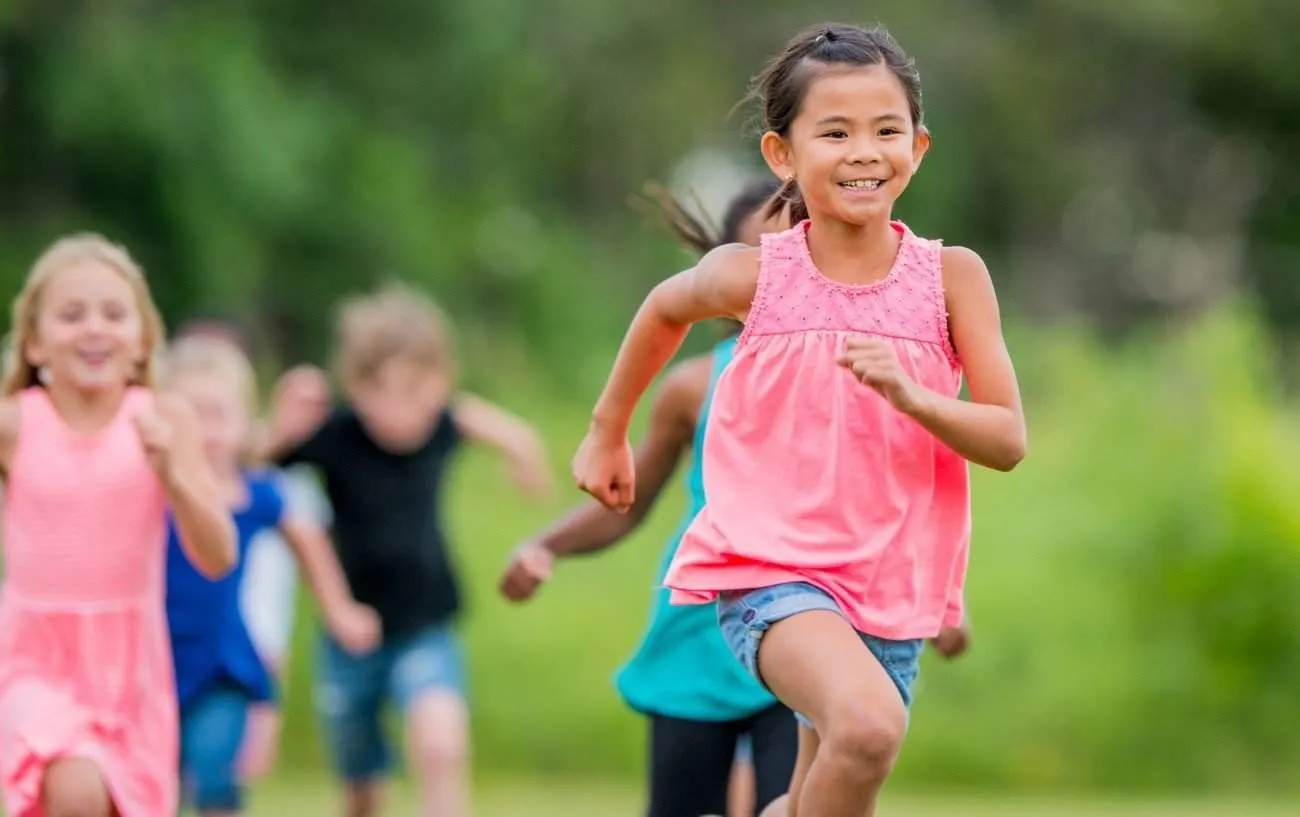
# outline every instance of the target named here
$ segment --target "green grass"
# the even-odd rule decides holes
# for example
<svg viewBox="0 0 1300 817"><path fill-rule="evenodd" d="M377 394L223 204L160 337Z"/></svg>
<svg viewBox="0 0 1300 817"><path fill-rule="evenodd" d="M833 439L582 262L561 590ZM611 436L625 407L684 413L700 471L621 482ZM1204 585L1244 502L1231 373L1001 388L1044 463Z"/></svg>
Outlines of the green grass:
<svg viewBox="0 0 1300 817"><path fill-rule="evenodd" d="M1143 801L1116 799L982 798L923 798L899 796L887 799L879 810L880 817L1277 817L1295 815L1295 804L1267 803L1236 800L1175 800ZM481 785L475 789L474 813L491 817L635 817L642 813L642 796L637 788L610 784L538 783ZM254 790L251 817L282 817L296 814L328 816L340 813L334 788L318 779L278 781ZM410 788L401 786L394 790L390 808L385 811L391 814L414 814L415 805Z"/></svg>

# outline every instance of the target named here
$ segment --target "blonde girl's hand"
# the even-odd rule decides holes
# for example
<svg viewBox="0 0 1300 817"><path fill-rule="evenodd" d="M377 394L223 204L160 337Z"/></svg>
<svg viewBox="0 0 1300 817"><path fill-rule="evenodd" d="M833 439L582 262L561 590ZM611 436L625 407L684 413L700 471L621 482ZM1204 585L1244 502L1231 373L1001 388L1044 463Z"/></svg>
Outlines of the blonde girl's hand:
<svg viewBox="0 0 1300 817"><path fill-rule="evenodd" d="M577 486L607 507L620 513L625 513L631 508L635 497L635 481L633 451L625 435L615 435L593 428L582 441L573 459L572 470Z"/></svg>
<svg viewBox="0 0 1300 817"><path fill-rule="evenodd" d="M134 417L135 426L149 463L161 480L166 481L170 478L173 461L174 444L177 436L172 423L150 405Z"/></svg>
<svg viewBox="0 0 1300 817"><path fill-rule="evenodd" d="M836 360L839 365L851 371L860 382L872 388L883 397L896 409L905 414L914 414L920 406L922 398L922 390L904 370L898 358L893 343L889 340L870 337L852 337L846 340L844 349Z"/></svg>

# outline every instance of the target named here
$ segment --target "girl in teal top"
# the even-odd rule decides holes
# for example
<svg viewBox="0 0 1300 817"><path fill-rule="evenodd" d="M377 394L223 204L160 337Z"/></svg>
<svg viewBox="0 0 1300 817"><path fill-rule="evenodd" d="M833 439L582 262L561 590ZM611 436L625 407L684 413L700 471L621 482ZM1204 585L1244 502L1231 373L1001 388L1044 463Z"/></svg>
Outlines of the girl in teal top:
<svg viewBox="0 0 1300 817"><path fill-rule="evenodd" d="M734 762L740 738L749 737L754 775L753 799L742 808L732 801L732 813L754 814L785 793L792 775L797 745L797 729L792 713L761 686L732 655L721 636L714 605L672 606L661 581L686 526L705 503L699 457L692 456L687 476L688 508L676 535L667 544L658 569L649 625L635 654L616 676L617 688L629 707L651 719L649 817L695 817L726 812ZM713 384L730 361L735 345L735 329L709 352L680 362L665 375L653 408L650 427L637 452L638 497L628 514L617 514L592 501L584 505L518 550L501 581L502 592L513 601L528 599L549 575L553 558L601 551L624 538L644 519L675 470L682 453L689 448L700 451ZM779 188L775 180L746 187L730 204L719 241L668 197L662 201L671 224L685 243L702 253L721 243L757 243L764 232L786 228L783 215L765 222L764 210Z"/></svg>

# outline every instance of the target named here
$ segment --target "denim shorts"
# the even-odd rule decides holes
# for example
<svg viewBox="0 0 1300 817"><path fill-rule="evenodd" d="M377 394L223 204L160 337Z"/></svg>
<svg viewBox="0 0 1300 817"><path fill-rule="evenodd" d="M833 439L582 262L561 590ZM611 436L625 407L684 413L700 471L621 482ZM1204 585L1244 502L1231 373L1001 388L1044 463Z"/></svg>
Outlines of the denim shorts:
<svg viewBox="0 0 1300 817"><path fill-rule="evenodd" d="M802 582L792 582L753 590L724 592L718 600L718 619L725 639L732 652L755 678L762 682L758 667L758 648L763 635L774 623L800 613L816 610L824 610L844 615L831 596L813 585ZM900 641L883 639L859 632L859 637L881 664L899 692L905 706L911 706L912 688L919 672L919 661L925 643L920 638ZM812 722L797 712L798 723L813 729Z"/></svg>
<svg viewBox="0 0 1300 817"><path fill-rule="evenodd" d="M358 656L349 653L327 636L323 638L319 653L316 686L317 705L338 774L349 782L358 782L378 777L390 769L392 754L385 738L381 718L386 703L405 714L414 700L424 693L437 690L464 696L464 661L458 634L451 624L442 624L387 640L374 652Z"/></svg>
<svg viewBox="0 0 1300 817"><path fill-rule="evenodd" d="M239 812L243 806L243 791L237 768L237 759L244 738L247 714L252 701L244 690L232 684L220 682L210 687L180 712L181 775L185 797L196 811Z"/></svg>

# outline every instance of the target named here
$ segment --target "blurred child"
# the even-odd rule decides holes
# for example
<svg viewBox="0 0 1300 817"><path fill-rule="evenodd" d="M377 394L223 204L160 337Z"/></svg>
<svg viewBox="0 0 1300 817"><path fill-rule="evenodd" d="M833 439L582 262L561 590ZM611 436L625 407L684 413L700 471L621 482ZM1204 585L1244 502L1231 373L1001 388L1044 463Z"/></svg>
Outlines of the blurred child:
<svg viewBox="0 0 1300 817"><path fill-rule="evenodd" d="M4 542L8 572L0 607L0 785L7 814L91 817L156 817L177 812L177 707L163 602L168 507L182 548L197 569L210 578L224 575L236 562L235 532L221 489L204 454L198 422L191 405L176 396L154 393L154 361L164 331L142 274L125 250L96 235L80 234L59 240L37 260L15 302L0 405L0 467L4 475Z"/></svg>
<svg viewBox="0 0 1300 817"><path fill-rule="evenodd" d="M167 565L167 605L181 718L181 766L188 799L199 813L210 817L242 812L243 790L236 767L250 706L273 698L272 679L253 644L241 610L241 584L245 575L243 559L225 576L214 581L198 573L178 545L173 531ZM167 389L189 401L199 416L205 452L235 519L241 558L247 553L253 537L262 530L277 529L295 554L322 609L324 619L335 638L354 654L367 652L379 644L379 621L375 612L354 602L329 543L319 528L286 514L284 497L275 475L247 469L256 403L256 383L250 363L238 347L225 339L189 336L175 342L166 359Z"/></svg>
<svg viewBox="0 0 1300 817"><path fill-rule="evenodd" d="M442 502L448 467L463 441L482 442L505 455L521 488L537 496L550 490L552 478L541 441L530 426L482 399L457 391L455 358L448 323L434 304L408 287L394 286L349 301L341 308L336 358L346 402L330 409L327 379L321 371L305 366L286 372L277 388L264 446L281 465L307 463L320 469L334 515L334 541L355 597L379 611L383 630L383 645L373 654L353 657L327 637L321 648L317 679L319 703L337 771L346 783L349 816L375 815L391 757L379 720L384 703L391 703L403 716L411 760L429 817L460 817L468 812L468 727L463 660L456 623L462 596L445 537Z"/></svg>
<svg viewBox="0 0 1300 817"><path fill-rule="evenodd" d="M241 560L244 564L240 592L243 619L256 650L278 686L283 688L287 682L291 641L296 616L297 566L294 554L277 527L267 527L255 534ZM276 699L251 702L238 766L243 782L249 783L270 773L276 762L283 718ZM324 531L330 528L330 509L317 481L305 465L279 471L286 515ZM252 343L248 332L237 320L227 315L208 314L194 317L178 328L175 337L179 339L194 337L223 339L237 345L247 357L252 357Z"/></svg>
<svg viewBox="0 0 1300 817"><path fill-rule="evenodd" d="M656 589L649 626L633 658L618 674L617 685L626 705L650 718L649 817L696 817L706 814L752 815L788 790L796 753L796 726L792 713L752 678L732 656L718 628L715 606L670 606L667 588ZM739 324L728 323L725 338L709 352L681 361L664 376L650 419L650 425L636 455L641 491L627 514L616 513L593 501L583 505L518 550L501 579L501 591L513 601L527 600L550 575L552 559L600 552L623 540L641 524L672 477L684 452L697 448L706 428L712 385L730 361ZM665 215L681 241L701 255L716 246L739 242L755 246L765 231L785 229L784 214L768 220L763 213L780 186L774 181L750 184L735 197L724 216L722 232L718 237L670 198L661 196ZM688 503L681 529L705 505L698 455L688 462ZM667 543L655 581L658 586L680 540L680 531ZM738 751L743 740L749 751Z"/></svg>
<svg viewBox="0 0 1300 817"><path fill-rule="evenodd" d="M930 147L915 64L885 29L826 24L800 33L768 64L757 85L766 127L760 147L797 226L765 237L760 247L720 246L693 267L658 284L634 317L572 466L578 486L621 513L635 502L635 462L626 436L636 404L696 322L724 316L745 322L733 359L715 385L701 456L707 502L688 527L664 577L673 604L717 604L723 636L744 667L798 714L804 726L788 810L804 817L870 817L902 747L923 642L962 622L971 520L969 462L1008 472L1026 455L1026 428L1015 373L1003 339L998 304L988 270L976 252L920 237L893 217L893 209Z"/></svg>

